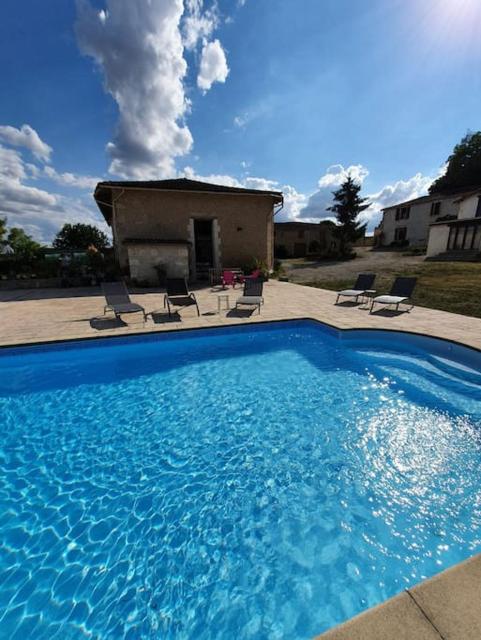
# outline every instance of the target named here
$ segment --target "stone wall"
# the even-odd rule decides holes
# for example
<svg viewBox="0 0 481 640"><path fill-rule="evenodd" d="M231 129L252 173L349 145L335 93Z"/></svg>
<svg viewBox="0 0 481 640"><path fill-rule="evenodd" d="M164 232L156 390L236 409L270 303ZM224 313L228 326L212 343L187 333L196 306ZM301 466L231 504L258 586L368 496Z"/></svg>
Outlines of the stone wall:
<svg viewBox="0 0 481 640"><path fill-rule="evenodd" d="M251 263L254 258L265 261L270 269L273 263L273 200L271 196L210 193L180 192L142 189L126 189L114 197L115 202L112 222L116 253L122 267L127 267L129 263L129 253L124 239L157 239L191 241L189 230L192 219L209 219L217 221L216 225L219 241L218 251L220 266L241 266Z"/></svg>
<svg viewBox="0 0 481 640"><path fill-rule="evenodd" d="M159 284L159 280L156 266L163 265L166 270L167 277L184 277L188 279L189 275L189 247L185 244L173 244L143 243L141 244L128 244L127 247L131 278L139 282L144 282L153 285Z"/></svg>

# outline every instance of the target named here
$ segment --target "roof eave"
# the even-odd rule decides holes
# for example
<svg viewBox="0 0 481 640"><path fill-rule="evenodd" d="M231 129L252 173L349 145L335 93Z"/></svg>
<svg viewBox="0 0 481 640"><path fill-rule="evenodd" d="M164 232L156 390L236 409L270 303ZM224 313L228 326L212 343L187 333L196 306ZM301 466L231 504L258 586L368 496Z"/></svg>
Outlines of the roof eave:
<svg viewBox="0 0 481 640"><path fill-rule="evenodd" d="M215 194L240 196L263 197L271 197L277 202L283 202L283 193L278 191L248 190L248 189L236 191L224 190L226 191L218 190L172 189L156 187L145 187L134 185L113 185L105 182L101 182L96 185L94 192L94 198L99 188L109 189L124 190L160 191L163 192L196 194Z"/></svg>

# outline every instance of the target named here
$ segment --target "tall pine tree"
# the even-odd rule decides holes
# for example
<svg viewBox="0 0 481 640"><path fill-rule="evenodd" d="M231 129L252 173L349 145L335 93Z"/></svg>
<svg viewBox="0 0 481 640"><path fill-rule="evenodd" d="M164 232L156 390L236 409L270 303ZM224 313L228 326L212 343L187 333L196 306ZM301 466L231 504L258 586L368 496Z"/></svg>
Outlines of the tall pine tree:
<svg viewBox="0 0 481 640"><path fill-rule="evenodd" d="M360 197L361 186L355 182L351 176L347 178L337 191L333 192L334 199L334 203L328 210L336 213L337 225L335 231L340 243L340 252L343 257L350 255L353 243L365 235L366 226L358 222L358 218L359 214L371 205L367 202L367 198Z"/></svg>

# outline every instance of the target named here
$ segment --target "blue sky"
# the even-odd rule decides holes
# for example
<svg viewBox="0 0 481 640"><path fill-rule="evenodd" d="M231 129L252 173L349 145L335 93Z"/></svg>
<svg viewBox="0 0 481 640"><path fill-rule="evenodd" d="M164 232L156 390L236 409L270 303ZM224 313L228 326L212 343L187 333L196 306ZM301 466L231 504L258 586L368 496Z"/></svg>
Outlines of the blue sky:
<svg viewBox="0 0 481 640"><path fill-rule="evenodd" d="M0 27L1 96L0 105L0 214L47 243L64 222L83 221L102 224L91 195L96 179L150 179L185 175L224 183L285 190L286 204L282 219L316 220L327 216L331 193L349 172L362 182L363 192L374 204L365 214L371 229L378 220L380 207L422 194L437 175L453 146L469 130L481 130L481 37L481 3L477 0L223 0L216 2L197 0L50 0L46 2L3 0Z"/></svg>

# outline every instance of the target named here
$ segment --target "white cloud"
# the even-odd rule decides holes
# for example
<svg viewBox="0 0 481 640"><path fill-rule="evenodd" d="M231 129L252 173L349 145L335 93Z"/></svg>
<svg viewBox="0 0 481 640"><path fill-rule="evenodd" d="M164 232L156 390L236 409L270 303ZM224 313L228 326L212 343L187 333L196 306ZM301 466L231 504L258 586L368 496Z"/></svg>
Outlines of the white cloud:
<svg viewBox="0 0 481 640"><path fill-rule="evenodd" d="M284 185L281 189L284 195L284 207L275 218L276 222L287 221L292 221L298 219L301 211L307 205L308 197L304 194L299 192L293 187L289 185Z"/></svg>
<svg viewBox="0 0 481 640"><path fill-rule="evenodd" d="M111 158L110 172L128 178L144 179L173 176L175 158L188 153L192 146L192 136L184 121L189 105L185 95L183 81L187 67L183 54L183 45L180 27L183 10L183 0L144 1L141 11L138 3L131 0L106 0L106 9L100 13L86 0L78 0L77 38L82 51L94 59L103 73L105 90L110 93L118 105L119 119L114 139L106 146Z"/></svg>
<svg viewBox="0 0 481 640"><path fill-rule="evenodd" d="M247 176L241 179L225 174L210 174L205 176L197 174L193 168L188 166L183 169L182 175L188 179L197 180L214 184L251 189L256 189L269 191L276 190L276 191L280 190L279 184L277 181L260 177Z"/></svg>
<svg viewBox="0 0 481 640"><path fill-rule="evenodd" d="M396 204L422 196L427 194L430 186L437 177L428 176L418 173L406 180L400 180L391 185L387 185L377 192L367 196L372 204L369 208L361 214L360 219L368 223L368 227L372 228L380 222L382 209Z"/></svg>
<svg viewBox="0 0 481 640"><path fill-rule="evenodd" d="M214 82L219 82L224 83L228 75L229 71L225 54L221 44L218 39L211 42L205 43L202 49L200 66L197 81L198 87L205 92L209 90Z"/></svg>
<svg viewBox="0 0 481 640"><path fill-rule="evenodd" d="M103 223L91 197L85 198L71 198L29 185L27 181L33 177L41 175L39 171L33 173L32 168L38 169L33 165L24 161L19 151L0 145L0 217L7 217L9 226L19 226L23 228L41 242L49 242L65 222L82 222L96 225L105 230L108 226Z"/></svg>
<svg viewBox="0 0 481 640"><path fill-rule="evenodd" d="M318 189L309 196L298 192L290 186L284 186L284 192L286 205L279 218L283 220L296 220L316 222L320 220L334 220L333 214L328 209L332 204L333 198L332 192L336 190L349 175L362 186L369 173L367 168L360 164L347 167L337 164L329 167L318 181ZM360 214L359 220L367 224L369 232L378 224L381 218L381 210L388 206L424 195L428 192L429 187L437 176L433 177L419 173L406 180L400 180L390 185L385 186L377 192L369 194L361 193L371 203L370 207Z"/></svg>
<svg viewBox="0 0 481 640"><path fill-rule="evenodd" d="M81 189L93 190L100 179L96 177L79 175L68 172L59 173L51 166L44 167L44 174L49 178L61 185L75 187Z"/></svg>
<svg viewBox="0 0 481 640"><path fill-rule="evenodd" d="M45 162L49 162L52 149L48 144L43 141L35 130L29 124L25 124L19 129L8 125L0 126L0 140L10 145L18 147L23 147L30 150L37 159Z"/></svg>
<svg viewBox="0 0 481 640"><path fill-rule="evenodd" d="M248 113L238 115L233 118L233 123L236 127L241 128L245 127L248 122L249 122L250 118Z"/></svg>
<svg viewBox="0 0 481 640"><path fill-rule="evenodd" d="M215 4L209 9L203 11L203 4L202 0L186 0L186 16L184 17L182 30L183 34L183 41L186 49L191 50L195 49L199 41L209 38L212 34L219 24L219 17L217 5Z"/></svg>
<svg viewBox="0 0 481 640"><path fill-rule="evenodd" d="M299 214L299 218L312 220L329 219L333 218L332 212L328 211L328 207L332 206L333 197L332 192L338 188L346 179L350 175L357 182L361 185L370 172L362 165L352 165L345 168L342 164L337 164L329 167L324 175L318 180L318 190L309 196L306 206L303 207Z"/></svg>
<svg viewBox="0 0 481 640"><path fill-rule="evenodd" d="M249 105L249 107L240 112L234 117L233 122L234 126L238 128L243 128L249 125L255 120L265 118L263 119L270 118L275 111L280 107L276 96L268 95L264 95L261 99L254 103Z"/></svg>
<svg viewBox="0 0 481 640"><path fill-rule="evenodd" d="M202 181L220 185L238 187L242 186L241 182L237 179L233 177L226 174L211 174L204 176L197 174L195 170L191 166L186 166L180 174L181 177L185 177L189 179Z"/></svg>
<svg viewBox="0 0 481 640"><path fill-rule="evenodd" d="M365 179L369 174L369 172L362 164L352 165L346 168L340 164L336 164L329 167L324 175L319 179L318 184L320 188L325 187L334 188L340 186L349 176L358 183L362 184Z"/></svg>

